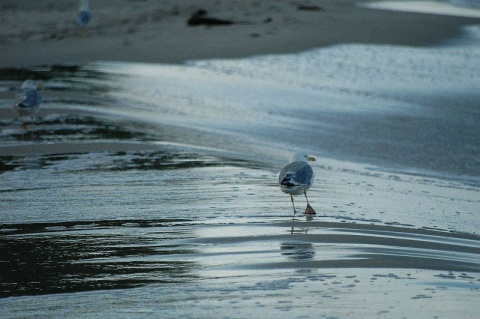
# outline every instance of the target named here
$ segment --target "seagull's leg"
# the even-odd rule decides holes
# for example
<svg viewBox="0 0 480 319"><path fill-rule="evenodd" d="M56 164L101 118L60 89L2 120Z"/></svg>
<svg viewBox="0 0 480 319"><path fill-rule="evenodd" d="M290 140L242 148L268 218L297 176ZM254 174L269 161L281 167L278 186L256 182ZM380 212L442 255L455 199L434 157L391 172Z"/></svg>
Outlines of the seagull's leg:
<svg viewBox="0 0 480 319"><path fill-rule="evenodd" d="M296 213L296 211L294 203L294 199L292 195L291 196L291 201L293 206L294 212L294 217Z"/></svg>
<svg viewBox="0 0 480 319"><path fill-rule="evenodd" d="M294 212L294 214L292 218L292 223L296 220L295 219L296 211L294 203L294 199L292 195L291 196L291 201L293 206ZM294 232L294 229L293 223L292 225L291 230L291 234L295 233Z"/></svg>
<svg viewBox="0 0 480 319"><path fill-rule="evenodd" d="M314 209L310 206L308 199L306 190L304 190L304 194L307 202L307 206L305 212L305 214L310 215L315 215L316 213Z"/></svg>
<svg viewBox="0 0 480 319"><path fill-rule="evenodd" d="M309 207L309 203L306 190L304 190L304 194L307 202L307 204Z"/></svg>
<svg viewBox="0 0 480 319"><path fill-rule="evenodd" d="M28 129L28 125L27 120L23 118L24 116L23 112L20 112L20 115L21 127L23 131L22 136L23 139L23 135Z"/></svg>
<svg viewBox="0 0 480 319"><path fill-rule="evenodd" d="M31 115L31 139L33 142L34 138L34 115Z"/></svg>

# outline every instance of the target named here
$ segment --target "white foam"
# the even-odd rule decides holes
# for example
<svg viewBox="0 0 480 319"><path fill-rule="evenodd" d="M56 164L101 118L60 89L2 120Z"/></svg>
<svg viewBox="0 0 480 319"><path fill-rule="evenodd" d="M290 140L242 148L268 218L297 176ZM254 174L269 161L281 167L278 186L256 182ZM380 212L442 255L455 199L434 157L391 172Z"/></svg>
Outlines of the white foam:
<svg viewBox="0 0 480 319"><path fill-rule="evenodd" d="M480 9L472 6L460 6L450 3L435 1L380 1L382 2L363 3L361 6L373 9L390 10L395 11L412 12L433 14L440 15L462 16L465 17L480 18Z"/></svg>
<svg viewBox="0 0 480 319"><path fill-rule="evenodd" d="M260 90L253 90L248 93L257 95L252 101L257 102L262 101L262 95L271 105L273 100L278 101L277 108L283 104L291 105L290 101L294 95L295 104L311 105L316 109L326 109L331 108L337 110L342 106L347 111L377 111L399 112L399 108L393 109L382 100L377 106L370 98L381 98L394 99L420 94L424 96L434 96L445 91L451 94L467 95L477 92L480 79L480 47L471 45L467 47L417 48L383 45L340 45L334 47L318 49L294 55L261 56L254 58L238 60L211 60L192 63L193 66L229 76L241 76L261 81L264 86L268 83L273 84ZM353 104L334 102L318 105L319 96L326 98L353 100Z"/></svg>

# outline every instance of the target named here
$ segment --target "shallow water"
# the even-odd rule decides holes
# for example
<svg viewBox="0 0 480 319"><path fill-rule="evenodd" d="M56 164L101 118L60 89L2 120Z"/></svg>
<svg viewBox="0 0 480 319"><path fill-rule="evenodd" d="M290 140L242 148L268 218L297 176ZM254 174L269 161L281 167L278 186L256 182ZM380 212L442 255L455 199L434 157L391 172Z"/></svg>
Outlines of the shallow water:
<svg viewBox="0 0 480 319"><path fill-rule="evenodd" d="M2 72L0 109L6 114L0 121L0 203L1 299L2 317L122 318L139 317L243 318L259 316L284 318L360 317L473 318L479 313L478 296L480 287L479 180L480 121L478 88L480 69L479 50L473 45L418 49L401 47L348 45L317 50L296 55L259 57L240 60L198 61L182 66L100 62L78 66ZM277 174L293 150L303 149L318 158L313 165L317 178L308 196L318 215L309 219L298 213L293 219L290 199L277 188ZM40 117L24 130L10 108L11 98L22 79L29 76L43 80L46 88ZM304 198L297 198L298 207L305 205Z"/></svg>

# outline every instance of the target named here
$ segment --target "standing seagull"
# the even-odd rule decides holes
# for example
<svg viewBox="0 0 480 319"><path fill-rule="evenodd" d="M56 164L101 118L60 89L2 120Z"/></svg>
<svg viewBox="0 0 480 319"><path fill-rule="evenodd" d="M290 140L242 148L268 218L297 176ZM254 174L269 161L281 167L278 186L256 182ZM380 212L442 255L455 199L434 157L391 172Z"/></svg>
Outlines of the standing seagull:
<svg viewBox="0 0 480 319"><path fill-rule="evenodd" d="M18 113L20 118L24 116L30 116L33 123L34 117L38 112L42 99L38 91L42 89L42 87L37 85L35 81L31 80L25 80L21 87L21 91L17 95L14 106Z"/></svg>
<svg viewBox="0 0 480 319"><path fill-rule="evenodd" d="M294 153L290 159L290 163L282 169L279 175L279 183L281 190L285 193L290 194L292 203L294 210L294 216L296 213L294 202L293 195L299 195L304 194L307 201L307 207L304 213L310 215L316 214L315 210L309 205L307 194L307 190L312 186L315 176L312 168L308 163L308 161L315 161L315 158L302 153Z"/></svg>
<svg viewBox="0 0 480 319"><path fill-rule="evenodd" d="M76 16L76 22L77 26L81 27L85 27L90 21L92 17L89 8L89 1L87 0L82 0L80 8Z"/></svg>

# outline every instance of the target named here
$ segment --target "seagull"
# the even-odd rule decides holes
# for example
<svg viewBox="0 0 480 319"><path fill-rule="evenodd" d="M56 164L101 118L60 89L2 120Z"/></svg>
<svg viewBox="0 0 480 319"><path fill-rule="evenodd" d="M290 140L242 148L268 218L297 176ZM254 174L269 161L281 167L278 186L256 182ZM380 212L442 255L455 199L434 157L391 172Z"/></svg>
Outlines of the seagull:
<svg viewBox="0 0 480 319"><path fill-rule="evenodd" d="M38 91L43 88L34 81L29 79L29 80L24 81L21 87L21 91L17 95L14 106L18 113L20 118L24 116L30 116L33 123L34 117L38 112L42 99Z"/></svg>
<svg viewBox="0 0 480 319"><path fill-rule="evenodd" d="M304 194L307 201L307 207L304 214L311 215L316 214L315 210L310 206L307 195L307 190L312 186L315 176L312 168L308 163L308 161L315 161L316 159L303 153L294 153L290 159L290 163L282 169L279 175L279 185L282 191L290 195L294 211L294 216L296 212L293 195L299 195Z"/></svg>
<svg viewBox="0 0 480 319"><path fill-rule="evenodd" d="M89 8L89 1L87 0L83 0L76 16L76 22L77 26L81 27L85 27L90 21L92 17Z"/></svg>

